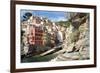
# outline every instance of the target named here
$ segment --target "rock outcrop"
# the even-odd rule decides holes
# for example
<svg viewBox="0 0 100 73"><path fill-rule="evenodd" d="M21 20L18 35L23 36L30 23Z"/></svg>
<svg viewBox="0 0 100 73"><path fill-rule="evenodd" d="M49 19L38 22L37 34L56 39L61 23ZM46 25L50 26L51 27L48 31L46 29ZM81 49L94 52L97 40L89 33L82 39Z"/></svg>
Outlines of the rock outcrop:
<svg viewBox="0 0 100 73"><path fill-rule="evenodd" d="M89 15L86 13L74 13L76 14L72 13L72 16L71 14L69 21L70 19L71 23L70 28L69 26L65 32L66 40L65 38L63 45L64 43L63 49L61 50L63 50L62 54L60 54L54 59L50 61L60 61L75 60L85 60L90 58L89 51L90 48L88 47L90 46L89 43L89 33L90 35L89 30Z"/></svg>

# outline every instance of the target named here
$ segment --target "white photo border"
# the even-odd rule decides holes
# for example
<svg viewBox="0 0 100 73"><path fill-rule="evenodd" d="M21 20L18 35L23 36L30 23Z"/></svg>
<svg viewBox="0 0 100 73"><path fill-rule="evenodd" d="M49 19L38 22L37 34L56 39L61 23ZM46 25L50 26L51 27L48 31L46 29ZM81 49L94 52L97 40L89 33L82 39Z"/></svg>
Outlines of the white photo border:
<svg viewBox="0 0 100 73"><path fill-rule="evenodd" d="M39 6L35 5L26 5L16 4L15 11L16 11L15 14L16 14L15 17L16 25L15 23L16 31L16 36L15 40L16 40L15 48L16 46L15 53L16 59L15 57L16 65L16 69L32 68L36 68L51 67L66 66L84 65L93 64L94 64L94 9L79 8L67 7L60 7L46 6L41 6L37 5ZM90 59L88 60L80 60L74 61L76 60L72 61L68 61L54 62L40 62L26 63L21 63L20 53L21 55L20 51L21 53L20 48L20 39L21 41L20 36L20 32L21 34L20 29L21 29L20 24L20 11L21 9L34 10L42 10L57 11L72 12L80 12L89 13L90 15Z"/></svg>

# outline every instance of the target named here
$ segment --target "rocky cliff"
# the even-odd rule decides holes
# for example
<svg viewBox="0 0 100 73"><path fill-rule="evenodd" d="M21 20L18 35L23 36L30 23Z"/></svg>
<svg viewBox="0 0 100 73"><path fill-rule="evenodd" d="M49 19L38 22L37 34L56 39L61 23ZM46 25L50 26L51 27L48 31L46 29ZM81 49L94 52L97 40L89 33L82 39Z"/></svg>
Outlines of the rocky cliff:
<svg viewBox="0 0 100 73"><path fill-rule="evenodd" d="M74 60L85 60L90 58L89 51L90 47L89 46L89 33L90 35L89 28L89 14L85 13L74 13L76 14L72 13L72 15L70 12L70 19L68 20L72 23L70 25L65 32L65 39L63 44L64 44L62 51L62 53L60 53L57 57L50 61L59 61Z"/></svg>

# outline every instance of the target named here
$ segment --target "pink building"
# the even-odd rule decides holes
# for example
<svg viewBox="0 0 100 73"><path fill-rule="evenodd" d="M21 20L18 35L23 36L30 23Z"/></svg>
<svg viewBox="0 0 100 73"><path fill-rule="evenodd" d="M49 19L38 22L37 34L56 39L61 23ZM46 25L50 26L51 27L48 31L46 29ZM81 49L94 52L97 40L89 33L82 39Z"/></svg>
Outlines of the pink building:
<svg viewBox="0 0 100 73"><path fill-rule="evenodd" d="M29 35L28 36L28 40L29 44L38 45L43 45L43 31L44 30L40 29L40 27L31 26L29 31L30 31Z"/></svg>

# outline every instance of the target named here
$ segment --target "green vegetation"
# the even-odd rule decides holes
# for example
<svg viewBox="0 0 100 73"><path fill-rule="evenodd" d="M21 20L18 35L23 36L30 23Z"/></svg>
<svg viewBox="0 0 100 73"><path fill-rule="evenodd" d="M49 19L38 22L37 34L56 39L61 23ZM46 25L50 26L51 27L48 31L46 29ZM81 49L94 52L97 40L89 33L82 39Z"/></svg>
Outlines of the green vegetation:
<svg viewBox="0 0 100 73"><path fill-rule="evenodd" d="M57 56L53 54L52 55L42 56L40 56L38 55L26 58L25 58L21 61L22 63L33 62L45 62L49 61Z"/></svg>
<svg viewBox="0 0 100 73"><path fill-rule="evenodd" d="M79 38L80 33L79 30L75 30L74 32L70 34L71 43L72 42L76 42Z"/></svg>
<svg viewBox="0 0 100 73"><path fill-rule="evenodd" d="M69 21L61 21L57 22L57 24L67 28L68 27L70 26L71 22Z"/></svg>

